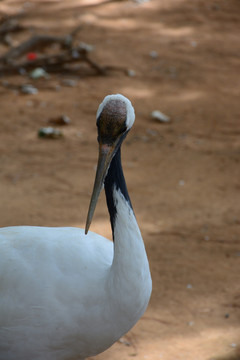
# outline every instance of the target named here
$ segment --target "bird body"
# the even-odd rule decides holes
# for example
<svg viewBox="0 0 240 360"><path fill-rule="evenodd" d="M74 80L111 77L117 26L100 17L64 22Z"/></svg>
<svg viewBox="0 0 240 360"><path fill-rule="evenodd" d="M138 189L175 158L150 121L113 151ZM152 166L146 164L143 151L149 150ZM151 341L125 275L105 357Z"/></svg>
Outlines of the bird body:
<svg viewBox="0 0 240 360"><path fill-rule="evenodd" d="M101 151L107 156L107 163L103 168L99 159L98 169L103 175L100 181L97 174L85 231L78 228L60 228L22 226L1 228L0 233L0 360L68 360L81 359L98 354L108 348L132 327L145 312L151 293L151 278L148 261L144 245L126 188L120 161L120 143L109 159L108 154L113 145L108 141L104 141ZM104 182L107 201L113 232L114 243L93 232L87 232L99 193L99 186ZM116 94L111 100L117 100L117 104L124 105L126 99ZM106 109L107 102L102 107L99 117ZM110 111L106 111L107 119ZM115 101L110 101L113 107Z"/></svg>

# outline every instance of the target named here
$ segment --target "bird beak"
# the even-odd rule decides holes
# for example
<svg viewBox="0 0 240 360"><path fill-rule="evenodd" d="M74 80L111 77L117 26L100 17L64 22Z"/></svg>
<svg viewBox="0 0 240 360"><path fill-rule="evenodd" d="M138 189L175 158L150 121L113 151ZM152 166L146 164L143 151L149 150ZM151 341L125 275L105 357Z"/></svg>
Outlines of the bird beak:
<svg viewBox="0 0 240 360"><path fill-rule="evenodd" d="M92 194L88 212L85 229L85 234L87 234L92 220L95 209L102 187L103 187L105 178L116 148L116 143L112 145L110 145L99 143L99 154L98 163L97 167L95 180Z"/></svg>

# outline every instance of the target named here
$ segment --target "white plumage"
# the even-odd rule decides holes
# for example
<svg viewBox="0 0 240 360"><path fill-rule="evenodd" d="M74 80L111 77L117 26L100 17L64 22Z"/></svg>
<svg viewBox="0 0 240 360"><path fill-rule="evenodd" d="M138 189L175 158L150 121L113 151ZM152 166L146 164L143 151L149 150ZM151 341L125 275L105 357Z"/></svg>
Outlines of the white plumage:
<svg viewBox="0 0 240 360"><path fill-rule="evenodd" d="M110 144L100 140L105 137L99 129L100 146L114 148L111 158L108 159L100 182L96 183L94 189L99 187L106 180L106 186L114 205L114 214L108 202L114 237L114 243L90 231L86 236L83 229L73 228L55 228L23 226L0 228L0 360L68 360L81 359L98 354L108 348L134 325L145 311L151 294L151 279L148 262L143 242L131 204L115 176L114 166L122 166L116 161L116 165L111 165L121 144ZM103 129L106 129L105 120L112 116L110 110L117 106L116 119L113 115L113 129L118 118L119 108L128 112L129 100L120 95L111 95L98 112L98 118L103 124ZM97 199L92 196L93 210ZM123 135L122 129L117 138ZM92 213L87 221L91 222Z"/></svg>

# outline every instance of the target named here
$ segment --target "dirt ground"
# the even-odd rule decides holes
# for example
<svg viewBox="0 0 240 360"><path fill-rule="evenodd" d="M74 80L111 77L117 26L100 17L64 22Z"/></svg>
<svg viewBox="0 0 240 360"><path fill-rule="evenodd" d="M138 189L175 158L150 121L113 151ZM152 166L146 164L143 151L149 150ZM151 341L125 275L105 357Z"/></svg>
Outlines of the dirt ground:
<svg viewBox="0 0 240 360"><path fill-rule="evenodd" d="M78 77L61 74L52 75L49 79L32 80L22 76L3 76L0 80L0 202L1 226L17 225L76 226L84 227L94 177L97 154L95 115L98 105L106 94L121 93L130 98L136 110L136 122L123 147L123 165L131 199L146 244L153 280L153 293L148 309L143 317L130 332L110 349L95 358L99 360L125 360L135 358L141 360L240 360L240 111L240 58L240 3L236 0L195 1L177 0L124 1L101 2L97 0L41 1L4 0L0 4L0 12L11 14L22 11L21 23L27 27L26 31L12 36L16 44L34 33L64 35L81 23L78 40L94 46L91 58L102 65L121 66L134 71L134 76L129 76L120 71L110 71L107 76ZM40 127L47 126L47 119L66 114L72 122L62 129L64 136L59 140L41 139L36 136ZM91 229L111 238L111 231L103 194L97 208ZM3 80L13 84L31 83L39 89L38 95L27 95L1 86ZM171 121L164 124L151 118L152 110L159 110L169 116ZM76 80L72 86L66 86L64 79ZM1 53L7 49L1 44Z"/></svg>

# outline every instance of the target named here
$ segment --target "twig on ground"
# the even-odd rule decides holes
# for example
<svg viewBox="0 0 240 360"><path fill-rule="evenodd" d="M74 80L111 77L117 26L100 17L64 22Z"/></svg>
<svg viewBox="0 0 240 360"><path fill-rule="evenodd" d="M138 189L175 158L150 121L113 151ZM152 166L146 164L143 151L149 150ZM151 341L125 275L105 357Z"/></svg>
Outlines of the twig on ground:
<svg viewBox="0 0 240 360"><path fill-rule="evenodd" d="M22 73L27 72L40 67L49 73L54 73L58 72L62 74L71 72L77 74L83 70L83 67L71 66L72 64L84 63L94 70L97 75L106 75L107 71L111 70L122 71L127 73L127 69L121 67L107 66L102 66L100 65L89 57L89 48L84 44L74 45L76 35L82 27L78 26L68 34L64 36L40 35L34 35L17 46L13 47L0 57L0 75ZM40 54L47 47L52 45L57 43L60 47L59 52L54 54ZM22 56L32 52L36 52L34 59L27 58L27 60L23 60Z"/></svg>

